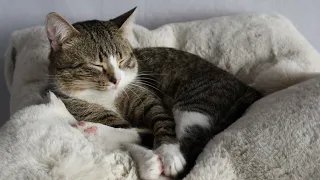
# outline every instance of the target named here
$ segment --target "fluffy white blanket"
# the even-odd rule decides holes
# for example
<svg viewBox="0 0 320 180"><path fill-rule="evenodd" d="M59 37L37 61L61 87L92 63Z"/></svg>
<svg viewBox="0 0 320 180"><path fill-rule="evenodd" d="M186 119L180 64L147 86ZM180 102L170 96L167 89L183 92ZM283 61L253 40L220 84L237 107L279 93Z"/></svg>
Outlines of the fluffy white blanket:
<svg viewBox="0 0 320 180"><path fill-rule="evenodd" d="M297 30L288 19L280 15L254 14L243 14L236 16L230 16L220 17L184 23L177 23L165 25L154 30L149 30L141 26L136 26L130 40L131 44L135 47L152 47L159 46L172 47L190 52L198 55L236 76L245 83L250 85L266 95L315 76L320 72L320 55L301 34Z"/></svg>
<svg viewBox="0 0 320 180"><path fill-rule="evenodd" d="M118 142L122 140L124 136L131 137L131 141L136 141L140 138L134 131L130 133L126 131L105 126L98 136L89 136L70 126L77 121L73 117L67 110L61 100L57 99L52 93L48 104L32 105L27 107L14 114L11 118L5 125L1 127L0 136L0 167L1 171L0 176L0 180L60 180L64 179L73 180L133 180L138 179L135 165L128 153L120 150Z"/></svg>
<svg viewBox="0 0 320 180"><path fill-rule="evenodd" d="M226 130L211 140L204 151L200 156L195 167L185 179L219 179L223 180L262 179L320 179L320 173L318 169L320 162L318 156L320 149L319 136L320 132L318 119L319 115L318 107L320 102L320 79L317 78L265 97L251 106L244 116ZM183 23L170 24L151 31L137 25L130 39L131 44L136 47L159 46L167 46L185 50L200 55L220 67L234 74L240 79L266 94L282 89L314 76L320 71L320 55L293 26L288 20L278 15L246 15L214 18L206 20ZM58 177L66 177L73 179L80 176L79 166L73 167L69 164L64 163L66 158L85 159L89 161L93 158L94 163L86 163L86 172L96 172L105 176L104 179L115 179L136 178L134 165L128 155L124 151L108 152L101 152L101 148L73 129L69 127L69 121L61 119L60 123L39 123L35 121L24 121L20 119L33 118L29 114L38 115L38 111L34 112L31 106L16 115L1 129L2 137L0 143L0 158L3 163L1 168L7 173L0 174L0 179L26 179L22 176L27 172L33 175L54 179ZM41 103L43 100L39 93L46 83L47 67L48 44L42 27L36 27L14 32L6 56L5 72L7 84L11 94L10 106L12 114L27 106ZM86 147L87 154L76 153L69 157L64 152L78 152L71 146L67 145L72 142L76 146ZM46 171L27 171L33 166L40 168L47 167ZM110 157L104 166L99 159L103 157ZM60 148L51 148L50 143L62 144ZM41 154L31 153L30 149L40 149ZM45 166L40 161L54 162ZM40 127L51 130L38 132ZM70 168L61 168L63 164L70 165ZM101 175L90 179L103 179ZM69 132L65 137L59 133ZM105 173L100 173L102 165ZM80 141L78 146L73 140ZM49 104L41 108L50 108ZM30 153L21 153L20 149ZM98 159L95 155L101 153Z"/></svg>

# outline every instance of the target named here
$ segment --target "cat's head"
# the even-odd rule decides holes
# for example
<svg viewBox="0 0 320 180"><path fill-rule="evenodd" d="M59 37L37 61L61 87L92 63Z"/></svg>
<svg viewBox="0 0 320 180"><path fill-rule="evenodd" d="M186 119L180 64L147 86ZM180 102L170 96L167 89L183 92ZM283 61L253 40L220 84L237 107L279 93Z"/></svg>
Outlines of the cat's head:
<svg viewBox="0 0 320 180"><path fill-rule="evenodd" d="M66 20L56 13L51 13L47 15L46 24L47 35L51 46L51 52L49 57L50 61L50 75L59 90L67 94L71 94L80 91L90 89L101 91L117 91L122 89L136 78L138 66L137 61L134 55L131 47L126 37L132 30L134 22L133 15L135 8L126 13L108 21L93 20L76 23L72 25Z"/></svg>

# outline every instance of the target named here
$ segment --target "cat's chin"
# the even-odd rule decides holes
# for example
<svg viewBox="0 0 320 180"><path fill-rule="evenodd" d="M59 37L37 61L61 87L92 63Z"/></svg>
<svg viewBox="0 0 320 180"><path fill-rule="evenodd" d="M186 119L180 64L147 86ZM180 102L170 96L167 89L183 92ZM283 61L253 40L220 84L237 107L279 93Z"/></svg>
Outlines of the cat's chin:
<svg viewBox="0 0 320 180"><path fill-rule="evenodd" d="M115 87L111 88L107 87L108 88L93 88L93 90L104 92L109 91L117 91L117 88Z"/></svg>
<svg viewBox="0 0 320 180"><path fill-rule="evenodd" d="M117 94L120 94L121 90L120 88L108 88L106 89L91 89L91 91L96 91L98 93L104 94L108 94L109 96L112 95L115 97L119 95Z"/></svg>
<svg viewBox="0 0 320 180"><path fill-rule="evenodd" d="M102 87L96 87L91 89L94 90L102 92L106 92L110 91L108 92L114 92L112 93L116 92L116 93L120 92L122 88L117 85L118 86L114 85L110 85L112 86Z"/></svg>

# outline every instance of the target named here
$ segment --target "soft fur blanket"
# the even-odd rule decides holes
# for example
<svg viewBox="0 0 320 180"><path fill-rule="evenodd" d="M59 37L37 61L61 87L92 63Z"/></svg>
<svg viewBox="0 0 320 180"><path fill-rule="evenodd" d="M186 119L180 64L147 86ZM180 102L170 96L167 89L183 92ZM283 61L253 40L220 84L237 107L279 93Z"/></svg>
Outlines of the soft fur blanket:
<svg viewBox="0 0 320 180"><path fill-rule="evenodd" d="M185 179L219 179L224 180L261 179L320 179L320 173L318 169L320 162L318 155L320 150L319 133L319 112L320 94L318 90L320 85L320 78L316 78L270 95L258 101L250 107L244 116L226 130L211 140L197 161L197 165ZM183 23L170 24L151 31L137 25L129 40L136 47L159 46L167 46L185 50L199 55L207 59L211 62L235 75L240 79L266 94L271 93L315 76L320 71L319 54L294 27L288 20L278 15L258 15L249 14L236 16L214 18L206 20ZM21 111L13 116L9 122L1 128L1 132L5 138L1 138L0 147L2 165L1 169L5 172L0 174L0 179L25 179L22 174L29 172L42 178L47 177L53 179L65 178L76 179L81 176L79 168L65 163L65 159L69 160L81 156L89 161L93 157L96 163L87 163L86 170L97 171L103 166L95 155L100 154L99 158L110 157L104 169L105 179L116 179L135 178L135 167L127 153L123 151L110 152L106 151L101 152L101 148L69 126L70 120L64 117L57 123L47 122L42 124L40 116L39 121L30 121L20 120L32 117L28 114L38 115L45 111L34 111L35 105ZM28 106L44 102L40 93L46 82L49 46L42 27L37 27L14 32L6 56L5 72L7 84L11 94L10 106L12 114ZM79 146L87 148L89 154L78 154L69 157L68 153L64 156L62 152L77 152L72 146L65 146L75 138L79 142ZM47 141L48 137L56 137L57 144L64 148L51 149ZM24 153L17 151L20 147L26 151L45 148L40 154ZM35 165L39 168L47 167L46 171L27 171L32 168L24 168L25 172L19 170L23 167L29 167ZM39 133L37 126L52 129L44 134ZM57 160L47 166L41 165L40 160ZM59 171L63 164L71 166ZM42 108L51 108L49 105L38 105ZM27 139L31 139L31 145L26 145ZM69 132L67 137L58 133ZM100 175L93 179L102 179ZM26 137L38 137L36 139ZM23 161L22 165L17 163Z"/></svg>
<svg viewBox="0 0 320 180"><path fill-rule="evenodd" d="M1 171L0 176L0 180L60 180L64 179L73 180L133 180L138 179L134 163L128 153L119 150L118 143L124 136L131 137L131 140L136 141L140 138L135 132L128 134L127 131L104 126L103 131L98 133L106 133L103 139L98 136L90 136L70 126L76 122L73 117L67 110L61 100L58 99L51 93L50 100L47 104L33 105L27 107L14 114L11 118L5 125L1 127L0 136L0 167Z"/></svg>
<svg viewBox="0 0 320 180"><path fill-rule="evenodd" d="M268 94L313 77L320 72L320 55L301 34L297 30L290 21L280 15L254 14L244 14L236 16L228 16L184 23L177 23L165 25L154 30L149 30L141 26L136 26L130 40L131 44L135 47L151 47L160 46L171 47L187 51L198 55L236 76L245 83L250 85L264 94Z"/></svg>

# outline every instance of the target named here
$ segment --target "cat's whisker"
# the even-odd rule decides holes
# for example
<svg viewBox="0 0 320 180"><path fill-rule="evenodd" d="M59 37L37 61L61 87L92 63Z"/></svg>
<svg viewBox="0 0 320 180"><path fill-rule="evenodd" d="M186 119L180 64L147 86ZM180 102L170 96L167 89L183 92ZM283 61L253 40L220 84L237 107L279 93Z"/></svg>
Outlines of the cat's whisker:
<svg viewBox="0 0 320 180"><path fill-rule="evenodd" d="M145 85L156 90L162 94L164 93L159 89L156 87L145 82L140 81L137 83L143 84L141 85Z"/></svg>
<svg viewBox="0 0 320 180"><path fill-rule="evenodd" d="M142 99L140 97L137 93L136 94L133 89L132 91L128 86L128 90L129 90L137 96L141 103L143 103Z"/></svg>
<svg viewBox="0 0 320 180"><path fill-rule="evenodd" d="M149 92L160 99L160 97L156 94L150 90L142 86L137 85L137 84L132 83L129 85L132 85L136 87L141 88Z"/></svg>
<svg viewBox="0 0 320 180"><path fill-rule="evenodd" d="M148 82L139 81L137 85L144 85L149 87L160 92L161 92L158 88L152 85L147 83Z"/></svg>
<svg viewBox="0 0 320 180"><path fill-rule="evenodd" d="M123 90L123 91L126 95L128 99L130 99L126 91L126 87L127 88L126 86Z"/></svg>
<svg viewBox="0 0 320 180"><path fill-rule="evenodd" d="M154 74L154 73L154 71L139 71L139 74L143 74L150 75ZM164 74L155 74L156 75L168 75L166 74L162 73Z"/></svg>
<svg viewBox="0 0 320 180"><path fill-rule="evenodd" d="M147 74L139 73L137 76L139 77L144 75L151 76L164 76L168 74Z"/></svg>
<svg viewBox="0 0 320 180"><path fill-rule="evenodd" d="M139 76L138 80L149 80L157 83L157 81L156 80L152 78L140 77Z"/></svg>

